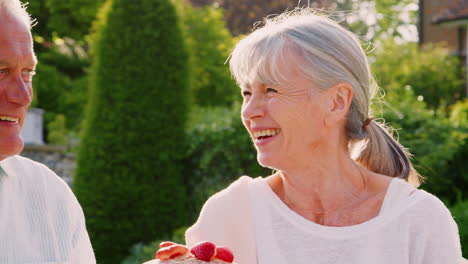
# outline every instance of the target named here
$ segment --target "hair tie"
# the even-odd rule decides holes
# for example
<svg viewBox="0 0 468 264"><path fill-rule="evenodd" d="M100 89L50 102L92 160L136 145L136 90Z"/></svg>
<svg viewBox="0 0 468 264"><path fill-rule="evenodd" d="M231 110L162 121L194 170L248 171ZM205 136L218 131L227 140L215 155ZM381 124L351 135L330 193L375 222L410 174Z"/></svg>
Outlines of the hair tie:
<svg viewBox="0 0 468 264"><path fill-rule="evenodd" d="M363 124L362 129L365 129L370 123L373 119L373 117L369 117L371 118L367 118Z"/></svg>

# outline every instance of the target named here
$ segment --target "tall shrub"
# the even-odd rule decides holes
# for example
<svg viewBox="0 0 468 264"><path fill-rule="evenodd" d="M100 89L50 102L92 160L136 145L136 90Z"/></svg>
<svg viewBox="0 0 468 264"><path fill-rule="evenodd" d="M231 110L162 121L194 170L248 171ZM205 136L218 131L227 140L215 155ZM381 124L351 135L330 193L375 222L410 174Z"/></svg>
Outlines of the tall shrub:
<svg viewBox="0 0 468 264"><path fill-rule="evenodd" d="M222 106L229 105L240 98L240 93L235 82L231 76L228 65L225 63L234 45L234 39L227 28L223 19L224 16L222 8L212 5L201 7L193 7L188 3L183 0L175 0L182 16L183 26L188 47L190 48L190 62L193 73L191 83L191 88L193 99L193 103L200 106Z"/></svg>
<svg viewBox="0 0 468 264"><path fill-rule="evenodd" d="M90 96L80 149L74 188L85 212L88 228L98 263L118 263L126 256L131 245L141 241L149 242L155 238L171 233L174 228L181 226L185 219L185 193L179 161L183 155L185 143L184 128L188 114L187 97L189 73L187 63L188 56L175 8L169 0L114 0L104 5L94 42L93 53L94 57L90 79Z"/></svg>

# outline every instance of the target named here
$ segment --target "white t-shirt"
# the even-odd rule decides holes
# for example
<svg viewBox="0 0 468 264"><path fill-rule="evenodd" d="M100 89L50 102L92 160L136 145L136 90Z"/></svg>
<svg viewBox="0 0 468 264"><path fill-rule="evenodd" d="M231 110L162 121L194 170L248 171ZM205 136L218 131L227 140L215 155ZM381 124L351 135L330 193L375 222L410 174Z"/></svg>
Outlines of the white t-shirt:
<svg viewBox="0 0 468 264"><path fill-rule="evenodd" d="M438 198L422 190L418 190L408 183L401 179L394 178L389 185L379 216L357 225L342 227L334 227L319 225L302 217L287 207L271 189L264 178L256 178L250 189L253 202L253 212L256 234L257 260L259 264L457 264L462 262L460 243L457 226L448 210Z"/></svg>
<svg viewBox="0 0 468 264"><path fill-rule="evenodd" d="M14 156L0 161L0 165L7 175L0 175L0 263L5 264L92 264L96 263L94 255L85 225L84 215L80 206L67 184L46 166L18 156Z"/></svg>

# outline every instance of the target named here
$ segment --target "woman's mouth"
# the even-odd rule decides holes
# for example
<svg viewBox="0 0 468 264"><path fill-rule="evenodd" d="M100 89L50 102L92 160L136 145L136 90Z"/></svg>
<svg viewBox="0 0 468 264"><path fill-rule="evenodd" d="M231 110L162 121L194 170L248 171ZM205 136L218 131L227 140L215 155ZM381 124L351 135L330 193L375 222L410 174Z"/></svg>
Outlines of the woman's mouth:
<svg viewBox="0 0 468 264"><path fill-rule="evenodd" d="M256 131L253 133L254 139L254 141L256 144L265 143L280 133L281 130L279 129L266 129L264 130L260 130Z"/></svg>

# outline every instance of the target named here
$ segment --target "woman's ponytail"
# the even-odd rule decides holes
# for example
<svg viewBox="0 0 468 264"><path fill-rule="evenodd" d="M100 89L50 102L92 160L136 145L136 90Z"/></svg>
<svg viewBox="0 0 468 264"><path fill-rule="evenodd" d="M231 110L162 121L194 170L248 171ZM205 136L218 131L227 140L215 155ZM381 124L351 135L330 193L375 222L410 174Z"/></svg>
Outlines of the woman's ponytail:
<svg viewBox="0 0 468 264"><path fill-rule="evenodd" d="M366 136L362 146L360 152L355 159L357 162L374 172L390 176L404 179L416 186L420 185L421 176L418 173L414 168L410 160L411 155L407 148L401 145L398 141L394 139L391 132L392 130L381 123L369 119L364 122L362 129Z"/></svg>
<svg viewBox="0 0 468 264"><path fill-rule="evenodd" d="M371 73L366 53L361 46L360 38L331 19L317 14L313 10L300 8L273 18L269 18L265 21L264 26L239 42L232 53L230 63L231 72L240 86L247 84L256 79L266 83L274 83L284 79L279 68L271 68L280 66L275 59L286 50L297 52L301 56L299 71L314 83L314 88L325 90L342 83L349 83L353 88L353 99L347 114L345 128L348 141L348 148L353 159L374 172L404 179L417 186L419 185L419 175L411 164L409 151L400 144L392 136L390 130L383 124L368 119L372 114L371 103L379 88Z"/></svg>

